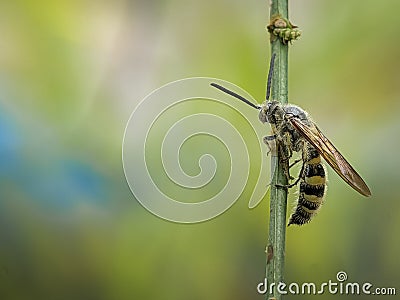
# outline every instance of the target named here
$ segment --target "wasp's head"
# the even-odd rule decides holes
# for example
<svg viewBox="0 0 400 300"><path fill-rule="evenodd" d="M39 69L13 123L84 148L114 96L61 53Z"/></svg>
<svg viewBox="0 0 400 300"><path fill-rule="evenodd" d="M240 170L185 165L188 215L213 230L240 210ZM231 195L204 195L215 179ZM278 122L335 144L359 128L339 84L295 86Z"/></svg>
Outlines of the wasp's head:
<svg viewBox="0 0 400 300"><path fill-rule="evenodd" d="M283 112L281 104L277 101L267 101L266 104L263 104L260 109L259 116L259 120L263 123L267 123L275 124L277 121L277 119L281 120L282 118Z"/></svg>

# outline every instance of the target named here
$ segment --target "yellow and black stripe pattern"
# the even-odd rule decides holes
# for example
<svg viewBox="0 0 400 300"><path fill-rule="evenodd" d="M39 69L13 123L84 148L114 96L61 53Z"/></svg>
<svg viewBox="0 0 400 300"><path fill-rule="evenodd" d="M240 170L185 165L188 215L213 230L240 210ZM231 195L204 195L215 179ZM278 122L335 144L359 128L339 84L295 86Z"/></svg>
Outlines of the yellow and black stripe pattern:
<svg viewBox="0 0 400 300"><path fill-rule="evenodd" d="M311 221L312 217L316 214L322 203L326 186L326 179L325 170L321 162L321 158L319 153L312 145L307 142L304 142L304 147L302 154L303 165L299 180L300 184L300 189L298 201L296 208L289 220L288 226L292 224L299 225L305 224Z"/></svg>

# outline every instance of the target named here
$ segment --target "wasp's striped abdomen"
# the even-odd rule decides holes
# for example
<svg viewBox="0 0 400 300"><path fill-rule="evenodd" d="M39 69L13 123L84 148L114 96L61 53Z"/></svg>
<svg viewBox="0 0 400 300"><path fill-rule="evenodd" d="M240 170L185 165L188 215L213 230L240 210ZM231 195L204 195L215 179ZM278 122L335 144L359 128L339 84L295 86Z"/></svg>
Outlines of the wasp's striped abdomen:
<svg viewBox="0 0 400 300"><path fill-rule="evenodd" d="M289 220L288 226L292 224L301 225L308 223L317 212L322 203L325 191L326 183L326 179L325 170L321 162L321 158L318 152L312 145L305 141L303 152L303 168L300 177L300 189L298 202L295 211L291 216Z"/></svg>

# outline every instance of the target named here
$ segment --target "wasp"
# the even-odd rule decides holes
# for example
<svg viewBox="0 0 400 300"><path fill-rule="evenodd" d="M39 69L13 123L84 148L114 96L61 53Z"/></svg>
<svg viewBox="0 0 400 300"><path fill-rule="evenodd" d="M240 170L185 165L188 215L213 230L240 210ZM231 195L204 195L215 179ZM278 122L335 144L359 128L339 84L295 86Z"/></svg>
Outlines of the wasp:
<svg viewBox="0 0 400 300"><path fill-rule="evenodd" d="M264 137L264 142L268 144L270 140L275 140L278 146L280 153L281 161L288 161L292 158L293 152L301 152L301 159L297 160L289 166L289 168L302 160L302 165L300 173L296 181L292 184L284 186L276 185L279 187L290 188L299 184L299 196L295 210L290 216L288 224L302 225L311 221L312 217L316 215L322 203L326 190L326 172L321 160L321 156L345 182L358 192L367 197L372 194L366 183L350 164L325 135L321 131L306 111L296 105L288 104L282 104L278 101L269 101L270 81L273 65L273 57L269 74L266 102L261 105L257 105L237 94L215 83L211 83L212 86L246 103L259 111L259 120L263 123L269 123L271 127L273 135ZM289 169L285 169L284 171L289 181L294 178L290 176Z"/></svg>

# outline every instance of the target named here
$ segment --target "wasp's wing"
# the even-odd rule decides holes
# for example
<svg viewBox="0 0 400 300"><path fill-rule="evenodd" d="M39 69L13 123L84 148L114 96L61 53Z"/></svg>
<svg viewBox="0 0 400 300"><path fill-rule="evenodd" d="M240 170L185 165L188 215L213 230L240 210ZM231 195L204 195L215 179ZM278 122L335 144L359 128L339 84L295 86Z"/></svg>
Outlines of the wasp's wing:
<svg viewBox="0 0 400 300"><path fill-rule="evenodd" d="M308 126L296 118L290 118L290 122L295 128L307 141L313 145L340 177L353 188L360 193L365 196L370 196L371 193L368 187L364 181L361 177L340 153L336 148L324 135L314 123L312 126Z"/></svg>

